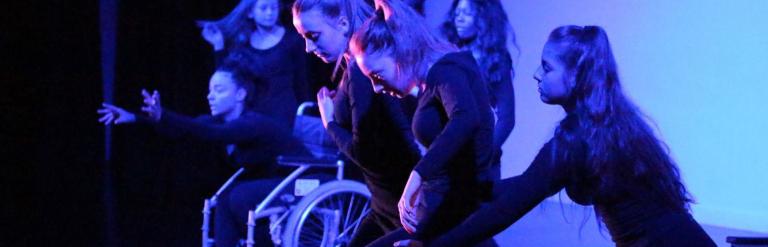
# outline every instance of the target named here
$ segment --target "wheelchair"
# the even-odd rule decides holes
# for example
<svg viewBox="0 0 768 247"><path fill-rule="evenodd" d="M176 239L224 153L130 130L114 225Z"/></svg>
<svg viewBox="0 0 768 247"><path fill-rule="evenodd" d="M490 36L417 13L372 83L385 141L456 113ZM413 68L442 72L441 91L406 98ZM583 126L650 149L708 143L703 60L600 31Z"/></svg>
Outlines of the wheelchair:
<svg viewBox="0 0 768 247"><path fill-rule="evenodd" d="M270 236L274 246L294 247L307 246L318 247L345 246L351 239L363 219L371 209L370 205L371 193L364 184L344 177L344 162L341 158L334 142L330 141L319 117L308 115L308 110L317 106L311 102L305 102L298 107L292 135L301 140L311 153L313 157L291 157L281 156L277 158L278 165L296 168L276 186L260 204L248 212L246 246L251 247L261 243L254 243L256 220L268 219ZM244 171L242 167L211 197L205 200L203 209L202 246L207 247L216 245L210 235L210 215L216 204L218 196ZM306 179L309 169L320 170L335 170L335 174L321 183L321 179ZM287 191L291 185L295 185L293 194Z"/></svg>

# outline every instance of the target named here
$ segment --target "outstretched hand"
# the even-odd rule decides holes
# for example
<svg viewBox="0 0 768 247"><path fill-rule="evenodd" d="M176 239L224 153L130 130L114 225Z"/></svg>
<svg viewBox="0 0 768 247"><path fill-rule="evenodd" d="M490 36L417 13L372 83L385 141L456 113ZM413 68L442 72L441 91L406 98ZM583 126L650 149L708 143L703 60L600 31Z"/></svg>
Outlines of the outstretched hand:
<svg viewBox="0 0 768 247"><path fill-rule="evenodd" d="M146 113L150 119L154 122L159 122L162 114L162 110L159 91L154 90L152 94L148 94L150 93L144 89L142 89L142 93L144 106L141 108L142 112Z"/></svg>
<svg viewBox="0 0 768 247"><path fill-rule="evenodd" d="M102 103L102 108L97 110L97 113L103 115L97 120L105 125L115 124L115 125L119 124L123 124L132 123L136 121L135 115L119 107L106 103Z"/></svg>

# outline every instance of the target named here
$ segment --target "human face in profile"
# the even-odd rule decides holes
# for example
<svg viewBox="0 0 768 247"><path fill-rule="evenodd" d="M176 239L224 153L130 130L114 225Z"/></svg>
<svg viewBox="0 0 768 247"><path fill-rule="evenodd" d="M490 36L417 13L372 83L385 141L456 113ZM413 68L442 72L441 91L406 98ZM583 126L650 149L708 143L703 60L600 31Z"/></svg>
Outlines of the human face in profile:
<svg viewBox="0 0 768 247"><path fill-rule="evenodd" d="M305 41L306 52L314 54L326 63L331 63L335 62L346 52L349 39L349 23L347 18L343 16L335 17L335 18L326 16L318 6L309 10L299 13L294 13L293 24L297 30L303 37Z"/></svg>
<svg viewBox="0 0 768 247"><path fill-rule="evenodd" d="M566 65L559 57L561 45L550 42L547 42L543 50L542 55L541 64L536 71L533 78L538 82L538 90L540 94L540 98L544 103L551 104L565 105L570 97L573 85L574 78L573 73L570 73Z"/></svg>

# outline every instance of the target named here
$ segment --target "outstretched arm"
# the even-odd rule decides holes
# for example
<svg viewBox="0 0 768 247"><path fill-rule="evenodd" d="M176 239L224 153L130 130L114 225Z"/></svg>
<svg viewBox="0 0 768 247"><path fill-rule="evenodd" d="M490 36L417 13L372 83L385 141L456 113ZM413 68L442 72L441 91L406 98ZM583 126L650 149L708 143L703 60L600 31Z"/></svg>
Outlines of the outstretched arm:
<svg viewBox="0 0 768 247"><path fill-rule="evenodd" d="M124 124L128 124L136 122L136 115L122 108L106 103L102 103L102 108L98 109L97 113L101 115L98 121L106 125L115 124L113 125Z"/></svg>
<svg viewBox="0 0 768 247"><path fill-rule="evenodd" d="M554 164L551 160L551 149L549 144L542 148L531 166L521 175L503 180L497 184L502 194L489 204L483 207L471 215L460 224L448 232L430 242L428 246L470 246L490 238L502 231L518 220L543 200L559 191L566 185L567 173L564 164Z"/></svg>

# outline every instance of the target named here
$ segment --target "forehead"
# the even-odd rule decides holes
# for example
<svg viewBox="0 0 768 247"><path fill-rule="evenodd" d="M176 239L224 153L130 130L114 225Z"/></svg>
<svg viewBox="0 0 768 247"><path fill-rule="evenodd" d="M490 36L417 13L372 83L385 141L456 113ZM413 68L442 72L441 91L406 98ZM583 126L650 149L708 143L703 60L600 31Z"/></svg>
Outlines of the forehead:
<svg viewBox="0 0 768 247"><path fill-rule="evenodd" d="M559 55L562 49L562 45L555 43L551 42L547 42L544 47L543 50L542 55L542 59L547 60L554 61L559 60Z"/></svg>
<svg viewBox="0 0 768 247"><path fill-rule="evenodd" d="M256 0L254 4L257 5L277 5L279 4L278 0Z"/></svg>
<svg viewBox="0 0 768 247"><path fill-rule="evenodd" d="M393 63L391 56L385 52L380 52L370 53L366 52L363 54L356 54L357 56L355 58L358 63L363 66L368 70L376 70L392 65Z"/></svg>
<svg viewBox="0 0 768 247"><path fill-rule="evenodd" d="M308 30L315 30L327 25L328 17L324 15L319 8L314 8L294 15L293 22L296 27L301 29Z"/></svg>
<svg viewBox="0 0 768 247"><path fill-rule="evenodd" d="M471 1L467 0L459 0L456 6L457 9L472 9L473 7Z"/></svg>
<svg viewBox="0 0 768 247"><path fill-rule="evenodd" d="M222 71L216 71L212 76L210 80L210 85L211 87L216 86L229 86L234 85L234 82L232 78L232 74L228 72Z"/></svg>

